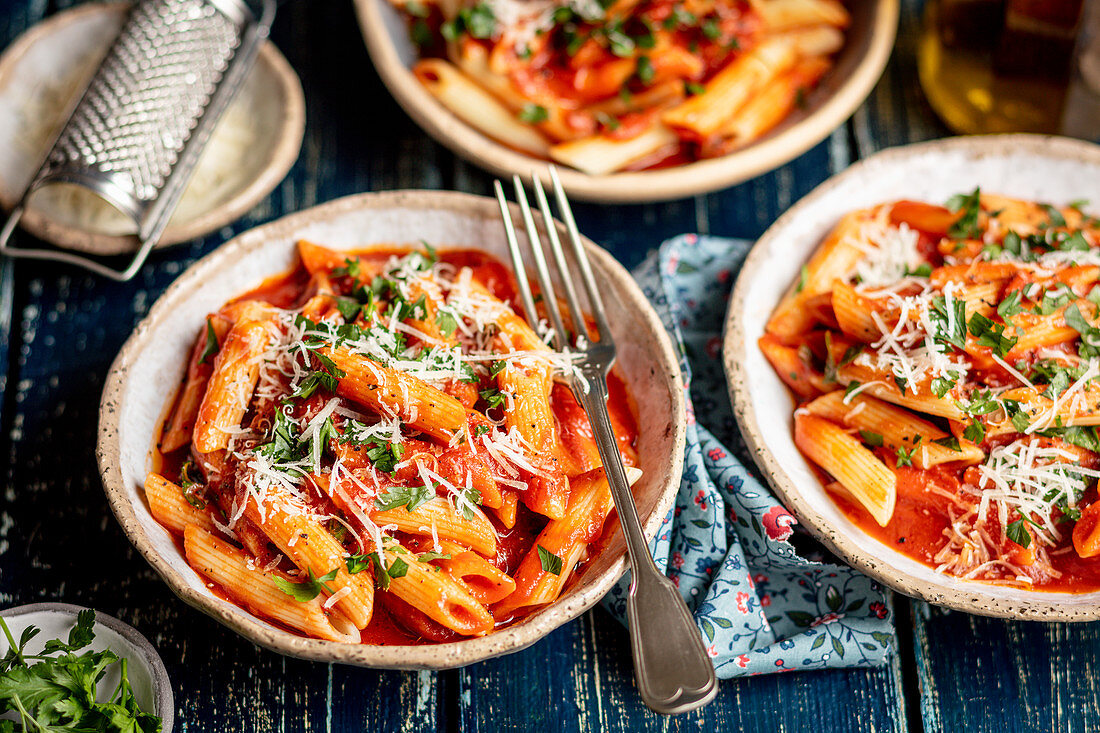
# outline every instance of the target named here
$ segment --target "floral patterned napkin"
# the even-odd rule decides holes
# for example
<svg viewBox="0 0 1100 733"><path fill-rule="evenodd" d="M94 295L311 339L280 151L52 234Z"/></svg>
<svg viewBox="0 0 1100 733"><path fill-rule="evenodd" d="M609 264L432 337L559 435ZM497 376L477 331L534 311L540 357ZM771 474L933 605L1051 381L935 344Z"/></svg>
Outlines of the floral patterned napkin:
<svg viewBox="0 0 1100 733"><path fill-rule="evenodd" d="M665 520L652 546L657 564L667 571L690 607L721 678L808 669L879 666L887 660L895 638L890 597L879 584L847 567L831 563L814 542L794 528L797 522L746 465L753 466L732 416L721 361L721 331L731 286L752 242L684 234L666 242L635 271L635 277L679 346L687 401L688 425L684 475L674 509ZM604 599L605 607L624 623L629 574Z"/></svg>

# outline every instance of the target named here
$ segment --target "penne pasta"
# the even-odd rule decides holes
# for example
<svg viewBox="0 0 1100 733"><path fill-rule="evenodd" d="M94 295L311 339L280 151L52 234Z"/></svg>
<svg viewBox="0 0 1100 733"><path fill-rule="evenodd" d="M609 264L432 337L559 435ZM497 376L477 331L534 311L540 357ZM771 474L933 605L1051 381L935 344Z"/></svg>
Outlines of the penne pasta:
<svg viewBox="0 0 1100 733"><path fill-rule="evenodd" d="M1080 209L1016 200L975 189L952 197L944 206L906 199L848 213L822 241L794 285L777 305L757 346L799 402L794 414L794 443L819 470L825 487L851 521L892 549L956 578L1070 593L1100 583L1100 536L1095 497L1100 469L1100 232Z"/></svg>
<svg viewBox="0 0 1100 733"><path fill-rule="evenodd" d="M570 358L552 351L518 313L513 281L498 261L478 250L436 250L428 244L344 252L301 241L295 268L220 308L211 318L188 358L189 373L164 424L145 490L152 516L169 532L184 539L187 561L223 596L258 616L317 639L373 644L441 642L491 633L499 624L490 606L508 602L519 591L508 569L534 549L535 534L552 525L573 536L544 539L563 553L564 573L538 580L537 601L515 603L505 624L569 591L570 578L604 530L609 508L606 480L598 498L593 477L603 475L587 416L561 380L572 368ZM635 478L637 426L631 397L617 373L608 379L608 406L620 453ZM186 430L188 399L198 403L194 431ZM579 494L590 503L570 518L566 513Z"/></svg>
<svg viewBox="0 0 1100 733"><path fill-rule="evenodd" d="M305 602L294 601L275 582L276 577L250 564L250 558L240 551L197 526L188 526L184 538L185 554L189 562L198 572L217 584L229 595L254 612L314 637L338 642L359 643L359 630L337 612L325 609L321 601L315 598Z"/></svg>

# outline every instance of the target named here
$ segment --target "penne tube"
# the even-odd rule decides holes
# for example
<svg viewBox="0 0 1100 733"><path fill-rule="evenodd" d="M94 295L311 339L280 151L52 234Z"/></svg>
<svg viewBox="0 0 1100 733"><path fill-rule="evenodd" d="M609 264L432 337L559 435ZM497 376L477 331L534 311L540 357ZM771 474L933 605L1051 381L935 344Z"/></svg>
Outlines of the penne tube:
<svg viewBox="0 0 1100 733"><path fill-rule="evenodd" d="M497 535L491 523L480 511L473 511L473 519L465 519L446 498L436 497L410 511L404 506L384 511L376 510L369 513L370 519L378 526L393 526L399 531L414 535L433 537L458 543L489 557L497 555Z"/></svg>
<svg viewBox="0 0 1100 733"><path fill-rule="evenodd" d="M1100 556L1100 501L1095 501L1083 509L1080 517L1073 528L1072 537L1074 547L1080 558L1090 558Z"/></svg>
<svg viewBox="0 0 1100 733"><path fill-rule="evenodd" d="M462 583L473 597L483 604L490 605L499 601L514 592L516 585L513 579L476 552L467 551L459 553L450 553L451 557L438 560L434 562L451 576Z"/></svg>
<svg viewBox="0 0 1100 733"><path fill-rule="evenodd" d="M844 35L842 31L826 24L813 27L796 29L773 37L788 39L793 46L798 56L805 58L820 56L828 56L837 52L844 46Z"/></svg>
<svg viewBox="0 0 1100 733"><path fill-rule="evenodd" d="M604 175L623 169L633 162L667 147L679 144L680 138L665 125L657 123L640 134L630 138L622 139L602 134L550 146L548 154L552 160L571 166L591 175Z"/></svg>
<svg viewBox="0 0 1100 733"><path fill-rule="evenodd" d="M466 409L454 398L413 376L341 349L323 349L323 353L346 375L338 380L337 394L367 406L379 414L398 417L407 424L446 444L466 423Z"/></svg>
<svg viewBox="0 0 1100 733"><path fill-rule="evenodd" d="M320 598L300 603L278 587L274 580L276 576L257 567L253 559L231 545L194 525L187 527L184 537L184 551L190 565L199 573L217 584L232 598L256 614L269 618L312 637L338 642L357 643L361 640L358 629L338 612L325 608Z"/></svg>
<svg viewBox="0 0 1100 733"><path fill-rule="evenodd" d="M857 395L849 404L845 404L843 390L837 390L824 395L804 406L811 414L860 431L862 441L877 441L894 451L903 450L910 454L913 465L923 470L944 463L976 463L984 460L984 452L970 441L959 440L959 451L936 441L943 441L952 437L946 431L906 410L864 394Z"/></svg>
<svg viewBox="0 0 1100 733"><path fill-rule="evenodd" d="M805 331L813 325L812 317L803 305L809 298L831 291L836 281L846 277L867 252L859 244L862 226L873 217L871 210L861 210L846 215L814 253L803 269L802 275L784 297L768 321L767 332L782 339L791 338Z"/></svg>
<svg viewBox="0 0 1100 733"><path fill-rule="evenodd" d="M408 565L405 574L390 581L388 591L442 625L458 633L469 636L482 635L491 631L494 626L494 617L484 605L480 603L462 583L437 567L419 560L407 550L399 546L393 546L387 549L387 558L399 558Z"/></svg>
<svg viewBox="0 0 1100 733"><path fill-rule="evenodd" d="M503 619L526 607L542 605L557 598L569 578L575 565L583 555L587 545L599 536L605 520L613 505L607 480L602 468L577 477L573 482L569 505L563 518L550 521L539 535L513 575L517 590L494 606L494 614ZM548 554L561 559L563 567L556 573L544 568L543 557ZM642 474L638 469L626 467L628 479L632 485ZM539 547L544 551L540 556Z"/></svg>
<svg viewBox="0 0 1100 733"><path fill-rule="evenodd" d="M705 86L705 91L664 112L660 119L671 128L685 131L704 139L717 133L725 122L744 105L749 98L778 76L793 67L798 57L797 43L802 39L793 33L768 38L747 53L741 55L719 71Z"/></svg>
<svg viewBox="0 0 1100 733"><path fill-rule="evenodd" d="M534 128L519 121L512 112L495 97L481 88L451 64L440 59L421 59L413 68L414 74L430 93L449 111L464 122L490 137L516 149L547 158L549 151L549 141Z"/></svg>
<svg viewBox="0 0 1100 733"><path fill-rule="evenodd" d="M219 351L231 324L227 319L218 315L214 315L207 318L207 323L197 338L190 355L184 383L170 417L165 425L159 445L161 452L167 454L180 449L192 441L194 427L203 398L207 390L215 359L216 354L209 354L208 350L213 347L215 351ZM209 336L212 330L214 338L213 344Z"/></svg>
<svg viewBox="0 0 1100 733"><path fill-rule="evenodd" d="M271 324L263 320L254 320L248 316L243 317L230 329L215 359L208 386L197 413L193 434L193 445L199 453L208 453L227 448L230 440L237 432L246 413L259 375L262 355L273 337Z"/></svg>
<svg viewBox="0 0 1100 733"><path fill-rule="evenodd" d="M153 517L170 531L181 536L187 526L196 526L209 532L215 532L215 527L208 512L189 503L185 497L183 489L157 473L149 473L145 481L144 489Z"/></svg>
<svg viewBox="0 0 1100 733"><path fill-rule="evenodd" d="M860 394L870 394L882 400L920 412L956 420L966 420L966 415L956 403L950 391L942 398L936 397L926 385L908 385L904 393L897 387L893 373L883 373L866 366L852 363L837 368L837 377L839 382L846 386L854 381L859 382Z"/></svg>
<svg viewBox="0 0 1100 733"><path fill-rule="evenodd" d="M780 31L807 26L822 24L843 28L850 24L850 15L842 3L835 0L751 0L750 4L755 12L759 15L765 28L771 31Z"/></svg>
<svg viewBox="0 0 1100 733"><path fill-rule="evenodd" d="M807 91L812 88L832 65L831 61L822 55L802 60L791 70L781 75L748 100L734 115L723 123L716 134L725 140L721 152L750 143L771 130L788 117Z"/></svg>
<svg viewBox="0 0 1100 733"><path fill-rule="evenodd" d="M837 424L825 419L804 413L795 413L795 442L799 449L811 460L839 481L857 502L867 510L879 525L885 526L893 514L897 495L895 474L869 450Z"/></svg>
<svg viewBox="0 0 1100 733"><path fill-rule="evenodd" d="M348 554L340 544L301 503L287 493L277 494L273 486L268 491L268 497L261 512L256 499L250 496L245 499L244 516L256 525L284 555L304 573L311 573L316 577L324 576L335 569L338 574L329 584L336 599L336 592L341 594L335 605L357 628L364 629L370 621L373 610L373 586L366 576L349 574L344 559Z"/></svg>
<svg viewBox="0 0 1100 733"><path fill-rule="evenodd" d="M801 399L810 399L825 390L824 375L813 368L809 360L809 351L784 345L774 335L766 334L758 340L759 348L772 365L780 379Z"/></svg>

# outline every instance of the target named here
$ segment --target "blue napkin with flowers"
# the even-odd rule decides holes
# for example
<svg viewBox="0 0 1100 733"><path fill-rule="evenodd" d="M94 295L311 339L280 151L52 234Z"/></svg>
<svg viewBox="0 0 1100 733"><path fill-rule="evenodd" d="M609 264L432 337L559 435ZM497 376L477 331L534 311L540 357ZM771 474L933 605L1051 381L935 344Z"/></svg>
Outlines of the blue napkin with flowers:
<svg viewBox="0 0 1100 733"><path fill-rule="evenodd" d="M688 418L685 469L676 503L651 545L655 560L677 586L692 612L720 678L809 669L881 666L888 658L895 638L890 597L880 585L848 567L832 563L812 540L796 531L797 522L746 465L752 465L729 406L721 359L721 331L732 284L752 242L684 234L664 243L633 273L680 349ZM629 573L604 599L604 606L625 623Z"/></svg>

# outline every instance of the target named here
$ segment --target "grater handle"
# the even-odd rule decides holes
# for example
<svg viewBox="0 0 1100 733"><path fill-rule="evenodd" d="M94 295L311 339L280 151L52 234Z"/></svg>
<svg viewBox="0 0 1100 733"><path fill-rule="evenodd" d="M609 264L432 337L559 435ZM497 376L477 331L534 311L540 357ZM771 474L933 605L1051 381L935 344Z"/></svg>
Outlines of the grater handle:
<svg viewBox="0 0 1100 733"><path fill-rule="evenodd" d="M19 205L12 211L0 232L0 255L15 258L44 261L60 262L80 267L112 280L122 282L130 280L145 262L156 240L152 239L144 239L125 270L116 270L92 259L58 249L29 249L10 247L8 243L25 210L23 205Z"/></svg>

